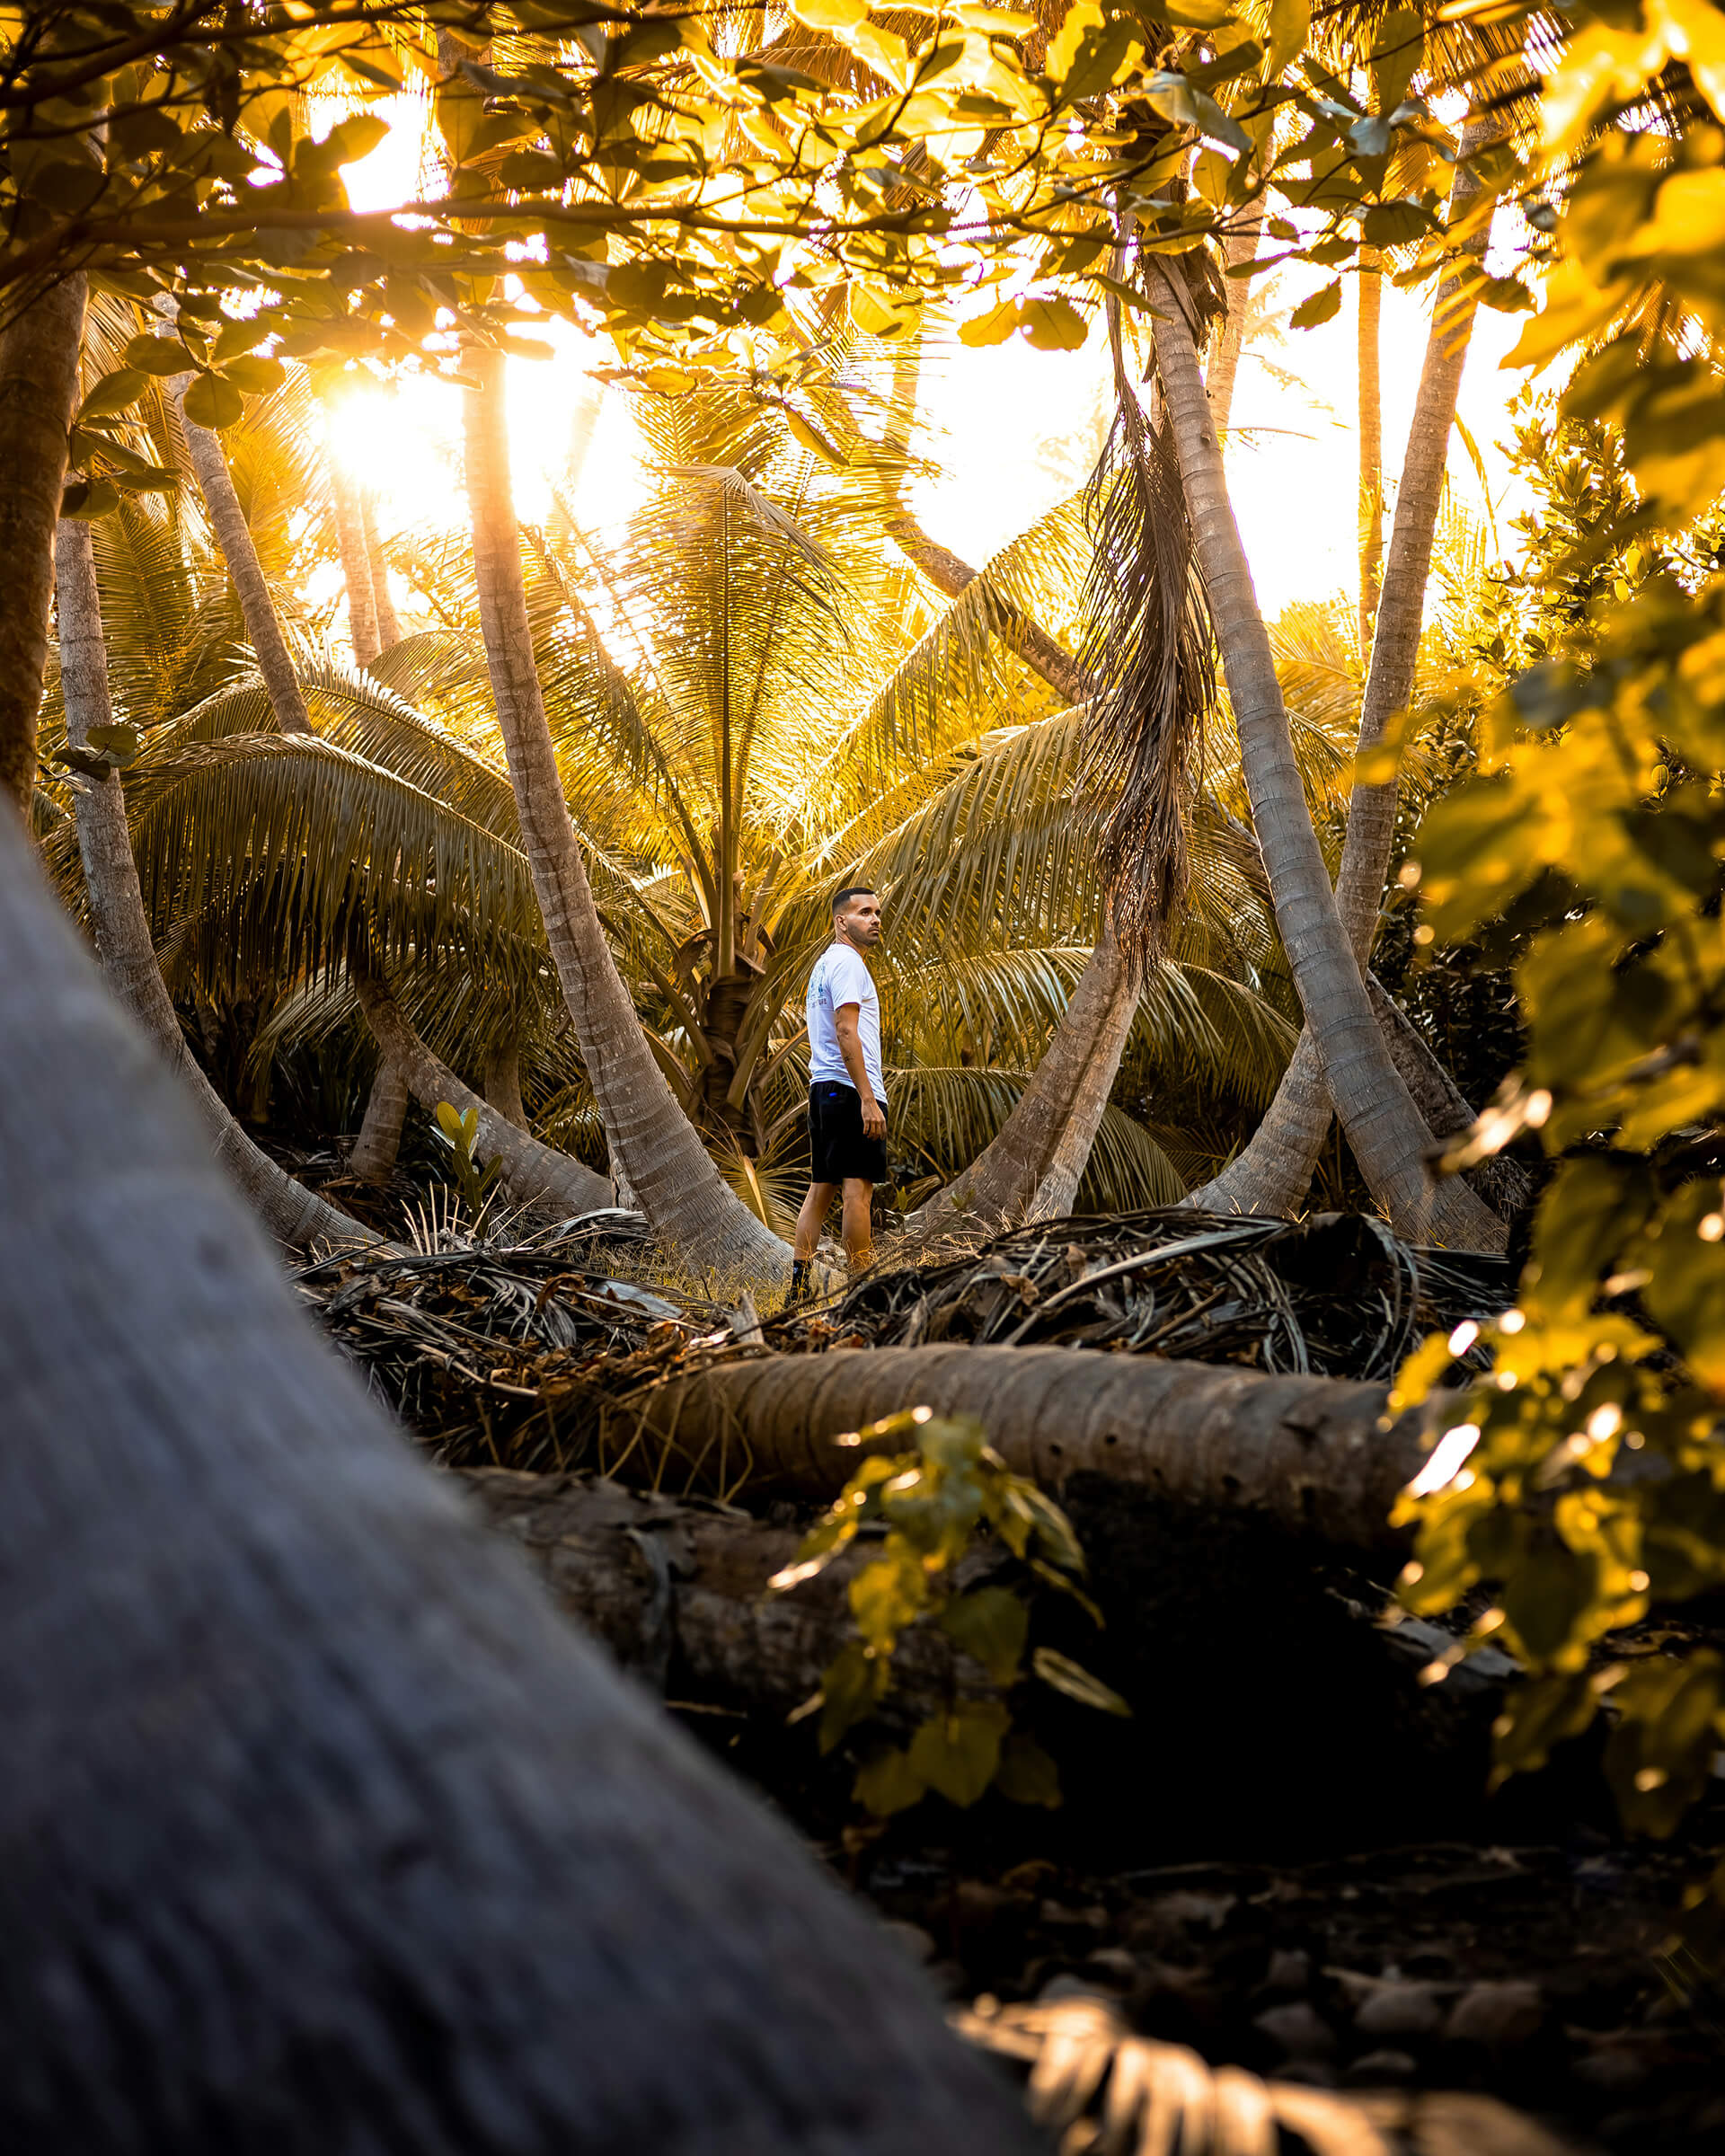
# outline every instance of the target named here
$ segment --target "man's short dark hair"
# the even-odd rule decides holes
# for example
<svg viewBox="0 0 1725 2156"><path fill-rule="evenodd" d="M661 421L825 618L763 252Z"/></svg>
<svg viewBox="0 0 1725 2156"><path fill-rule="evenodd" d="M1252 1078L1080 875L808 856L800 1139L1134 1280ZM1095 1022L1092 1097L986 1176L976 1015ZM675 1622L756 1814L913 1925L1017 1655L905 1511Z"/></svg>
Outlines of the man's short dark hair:
<svg viewBox="0 0 1725 2156"><path fill-rule="evenodd" d="M856 897L877 895L874 887L865 886L850 886L838 891L832 901L832 912L835 916L842 913L850 901Z"/></svg>

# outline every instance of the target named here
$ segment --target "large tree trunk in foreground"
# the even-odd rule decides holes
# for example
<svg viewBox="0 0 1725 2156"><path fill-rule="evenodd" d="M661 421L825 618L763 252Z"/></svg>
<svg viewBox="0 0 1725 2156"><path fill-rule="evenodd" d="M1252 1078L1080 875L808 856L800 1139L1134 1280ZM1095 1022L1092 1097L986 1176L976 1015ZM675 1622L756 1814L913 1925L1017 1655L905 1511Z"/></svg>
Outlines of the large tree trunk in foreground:
<svg viewBox="0 0 1725 2156"><path fill-rule="evenodd" d="M616 1200L611 1182L571 1156L543 1144L465 1085L419 1038L378 974L356 955L349 960L349 976L368 1026L383 1052L420 1104L434 1116L439 1102L447 1102L464 1116L471 1108L478 1115L477 1156L482 1161L501 1160L503 1183L516 1201L547 1206L562 1214L580 1214L611 1206Z"/></svg>
<svg viewBox="0 0 1725 2156"><path fill-rule="evenodd" d="M129 835L121 782L112 771L101 779L80 777L73 781L79 843L99 956L111 985L144 1027L187 1089L217 1157L272 1235L291 1247L376 1242L376 1235L292 1179L252 1142L225 1105L189 1049L156 959ZM66 519L58 527L55 548L61 675L68 742L82 747L92 726L109 724L112 718L92 536L88 523Z"/></svg>
<svg viewBox="0 0 1725 2156"><path fill-rule="evenodd" d="M604 936L562 791L533 653L510 482L502 354L475 348L464 362L480 385L464 392L465 456L481 615L493 697L507 754L521 833L558 976L615 1162L652 1227L691 1262L775 1278L788 1271L791 1249L746 1209L723 1181L673 1095L652 1055Z"/></svg>
<svg viewBox="0 0 1725 2156"><path fill-rule="evenodd" d="M1320 850L1300 781L1273 657L1225 486L1220 448L1206 401L1181 282L1150 258L1156 352L1195 537L1224 662L1253 816L1283 942L1330 1092L1372 1193L1403 1237L1484 1248L1502 1247L1503 1226L1464 1184L1434 1184L1424 1162L1429 1135L1393 1064L1370 1007L1360 968Z"/></svg>
<svg viewBox="0 0 1725 2156"><path fill-rule="evenodd" d="M0 1155L13 1169L7 1235L0 1239L0 1717L8 1736L0 1819L0 2144L98 2156L413 2151L420 2156L652 2151L654 2156L1028 2156L1039 2144L1002 2086L948 2034L924 1981L794 1840L615 1674L426 1468L305 1323L270 1250L208 1158L177 1084L102 987L10 819L0 819Z"/></svg>
<svg viewBox="0 0 1725 2156"><path fill-rule="evenodd" d="M1054 1491L1071 1475L1092 1473L1146 1487L1173 1504L1243 1510L1347 1548L1396 1547L1386 1520L1398 1490L1419 1471L1429 1448L1425 1415L1406 1415L1387 1428L1385 1387L1325 1378L1264 1375L1228 1367L1051 1347L935 1346L810 1356L778 1355L717 1365L631 1397L611 1412L615 1436L664 1448L670 1462L716 1472L721 1462L748 1458L751 1490L788 1489L818 1498L834 1497L870 1449L839 1445L836 1436L914 1405L976 1416L1009 1466ZM672 1464L659 1479L668 1487L678 1479Z"/></svg>
<svg viewBox="0 0 1725 2156"><path fill-rule="evenodd" d="M6 588L0 600L0 791L29 820L37 774L37 737L53 588L53 549L66 470L69 430L78 397L78 367L86 293L86 278L79 272L48 290L0 333L0 566Z"/></svg>
<svg viewBox="0 0 1725 2156"><path fill-rule="evenodd" d="M1384 582L1377 610L1359 731L1362 754L1378 746L1392 718L1406 707L1412 694L1431 552L1455 411L1475 307L1462 277L1452 274L1440 284L1404 459ZM1287 1214L1303 1202L1327 1133L1335 1090L1308 1003L1306 1028L1260 1129L1240 1158L1189 1201L1206 1209ZM1336 897L1337 910L1360 970L1367 969L1393 842L1398 789L1393 781L1354 787ZM1448 1241L1472 1240L1478 1248L1502 1248L1502 1224L1476 1199L1471 1225L1451 1215L1447 1229L1434 1213L1433 1227ZM1464 205L1479 190L1471 169L1462 163L1453 190L1453 208ZM1463 153L1479 147L1491 130L1473 121L1464 134Z"/></svg>

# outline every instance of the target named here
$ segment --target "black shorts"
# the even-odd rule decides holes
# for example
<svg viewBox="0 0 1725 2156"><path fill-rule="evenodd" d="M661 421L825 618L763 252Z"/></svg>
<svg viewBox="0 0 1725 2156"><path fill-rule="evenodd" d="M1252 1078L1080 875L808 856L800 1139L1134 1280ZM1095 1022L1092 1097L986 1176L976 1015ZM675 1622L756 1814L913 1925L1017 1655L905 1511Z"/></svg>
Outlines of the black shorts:
<svg viewBox="0 0 1725 2156"><path fill-rule="evenodd" d="M860 1096L854 1088L838 1081L810 1084L809 1102L809 1127L812 1165L811 1180L818 1183L840 1183L847 1180L862 1180L875 1185L889 1180L885 1138L870 1138L864 1135Z"/></svg>

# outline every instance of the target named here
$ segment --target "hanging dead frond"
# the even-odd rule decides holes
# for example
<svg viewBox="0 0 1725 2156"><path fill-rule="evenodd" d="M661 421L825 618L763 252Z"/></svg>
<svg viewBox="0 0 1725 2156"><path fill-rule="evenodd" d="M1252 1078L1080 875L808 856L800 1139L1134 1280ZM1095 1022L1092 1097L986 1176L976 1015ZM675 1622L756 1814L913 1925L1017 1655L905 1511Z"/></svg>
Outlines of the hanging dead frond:
<svg viewBox="0 0 1725 2156"><path fill-rule="evenodd" d="M1116 392L1116 415L1086 493L1086 521L1094 551L1083 599L1085 636L1079 661L1095 685L1089 708L1090 775L1099 789L1119 793L1101 832L1101 863L1124 947L1142 960L1157 950L1190 878L1187 815L1216 690L1210 614L1196 561L1172 439L1167 426L1149 427L1123 352L1118 301L1109 300L1109 325Z"/></svg>

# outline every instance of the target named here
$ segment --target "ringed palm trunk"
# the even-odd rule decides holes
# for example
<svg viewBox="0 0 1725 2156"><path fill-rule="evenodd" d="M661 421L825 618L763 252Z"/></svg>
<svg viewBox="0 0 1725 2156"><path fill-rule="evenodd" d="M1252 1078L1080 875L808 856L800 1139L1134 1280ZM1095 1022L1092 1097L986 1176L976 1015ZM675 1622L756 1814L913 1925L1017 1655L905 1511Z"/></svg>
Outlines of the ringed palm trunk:
<svg viewBox="0 0 1725 2156"><path fill-rule="evenodd" d="M1206 386L1217 434L1225 436L1252 308L1252 279L1244 276L1227 278L1228 307L1218 329L1214 351L1206 371ZM1261 243L1258 231L1230 234L1224 243L1225 259L1231 270L1255 261Z"/></svg>
<svg viewBox="0 0 1725 2156"><path fill-rule="evenodd" d="M411 1093L403 1076L388 1057L382 1056L369 1091L360 1129L349 1157L349 1171L367 1184L381 1186L389 1182L397 1162Z"/></svg>
<svg viewBox="0 0 1725 2156"><path fill-rule="evenodd" d="M533 654L510 482L501 354L473 349L466 361L479 385L464 392L465 455L481 616L494 702L502 732L522 835L557 973L620 1178L657 1232L699 1263L781 1276L790 1267L790 1248L746 1209L724 1184L653 1058L603 932L564 798Z"/></svg>
<svg viewBox="0 0 1725 2156"><path fill-rule="evenodd" d="M343 466L332 442L325 455L339 550L348 602L351 641L357 664L362 669L368 669L378 655L380 641L371 563L360 490Z"/></svg>
<svg viewBox="0 0 1725 2156"><path fill-rule="evenodd" d="M1455 411L1474 312L1467 279L1459 272L1445 278L1439 287L1404 460L1382 596L1379 600L1359 732L1361 752L1379 745L1390 718L1405 707L1412 693L1431 552ZM1287 1214L1302 1203L1326 1135L1335 1087L1328 1079L1307 1003L1307 1024L1277 1094L1251 1144L1222 1175L1193 1195L1190 1202L1217 1209ZM1354 788L1335 901L1359 968L1367 967L1393 841L1398 788L1393 782ZM1490 1238L1480 1247L1501 1247L1502 1224L1477 1199L1472 1236ZM1479 185L1464 163L1458 167L1454 194L1458 208L1477 194ZM1464 155L1488 139L1496 123L1472 122L1463 137Z"/></svg>
<svg viewBox="0 0 1725 2156"><path fill-rule="evenodd" d="M37 773L37 729L48 645L55 536L66 470L70 427L78 398L78 367L87 284L82 272L66 278L32 303L0 334L0 556L6 592L0 603L0 790L28 821Z"/></svg>
<svg viewBox="0 0 1725 2156"><path fill-rule="evenodd" d="M1060 1218L1072 1214L1138 1007L1137 989L1128 969L1122 968L1122 975L1097 1024L1091 1052L1083 1065L1070 1107L1062 1123L1047 1167L1026 1212L1027 1220Z"/></svg>
<svg viewBox="0 0 1725 2156"><path fill-rule="evenodd" d="M296 1248L323 1242L338 1246L376 1240L367 1229L288 1176L243 1134L190 1051L155 958L128 826L121 782L111 771L100 779L80 777L74 782L76 825L99 955L109 983L181 1079L221 1162L262 1221L280 1241ZM63 520L55 544L61 673L68 741L82 746L92 726L109 724L112 718L92 535L87 523Z"/></svg>
<svg viewBox="0 0 1725 2156"><path fill-rule="evenodd" d="M1423 1157L1429 1137L1379 1031L1348 929L1326 870L1301 785L1269 640L1226 490L1220 447L1204 389L1182 287L1154 256L1148 260L1156 354L1195 537L1224 663L1253 814L1280 932L1326 1084L1373 1195L1404 1236L1483 1247L1500 1247L1503 1227L1464 1185L1432 1185ZM1375 910L1382 879L1371 889Z"/></svg>
<svg viewBox="0 0 1725 2156"><path fill-rule="evenodd" d="M101 983L10 817L0 817L0 1152L14 1180L0 1258L0 1628L22 1650L0 1665L7 1770L0 1779L0 2146L100 2156L170 2148L179 2156L412 2150L420 2156L530 2156L606 2148L686 2156L1028 2156L1042 2145L1005 2087L950 2034L926 1980L785 1830L553 1611L526 1569L434 1475L309 1325L264 1241L210 1161L177 1083Z"/></svg>
<svg viewBox="0 0 1725 2156"><path fill-rule="evenodd" d="M528 1131L529 1126L520 1085L520 1052L518 1041L510 1040L490 1049L485 1056L482 1084L486 1103L520 1131Z"/></svg>

